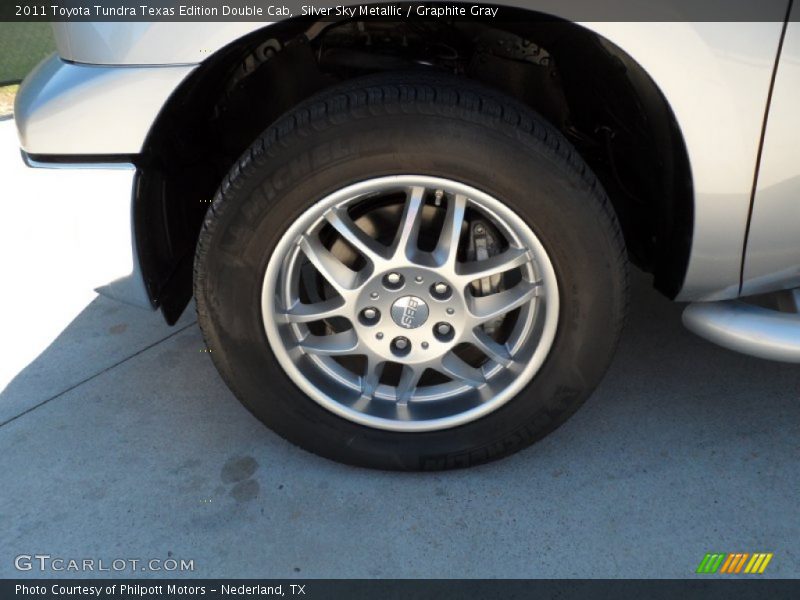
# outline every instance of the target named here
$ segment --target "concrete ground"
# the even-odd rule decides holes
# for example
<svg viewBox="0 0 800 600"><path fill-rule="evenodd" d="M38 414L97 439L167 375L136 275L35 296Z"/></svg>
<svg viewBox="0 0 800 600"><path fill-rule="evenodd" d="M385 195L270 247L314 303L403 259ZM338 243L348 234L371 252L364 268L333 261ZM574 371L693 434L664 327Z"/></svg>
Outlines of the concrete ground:
<svg viewBox="0 0 800 600"><path fill-rule="evenodd" d="M174 575L210 577L690 577L706 552L775 552L765 576L800 577L800 431L800 369L733 354L692 336L680 325L681 308L650 290L646 277L636 276L630 316L616 359L600 388L567 424L535 446L506 460L469 470L432 474L399 474L349 468L306 453L268 431L237 402L214 371L190 309L175 329L162 324L159 316L96 296L71 278L72 243L44 213L40 205L57 192L64 202L87 202L103 190L52 189L46 175L24 170L14 146L11 122L0 122L0 258L0 332L0 491L0 577L43 575L14 570L15 556L43 553L67 559L194 559L194 571ZM162 576L166 573L144 571L137 576Z"/></svg>

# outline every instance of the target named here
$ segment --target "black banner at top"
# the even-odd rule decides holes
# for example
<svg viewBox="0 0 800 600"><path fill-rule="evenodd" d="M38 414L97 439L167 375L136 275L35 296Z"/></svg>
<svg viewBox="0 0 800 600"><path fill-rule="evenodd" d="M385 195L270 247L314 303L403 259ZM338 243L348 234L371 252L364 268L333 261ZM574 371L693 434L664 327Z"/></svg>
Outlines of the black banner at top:
<svg viewBox="0 0 800 600"><path fill-rule="evenodd" d="M392 19L471 18L512 20L527 19L536 20L549 15L572 21L608 21L705 22L709 21L748 22L781 22L786 18L791 0L507 0L493 4L463 1L410 3L379 0L368 3L351 2L346 0L144 0L0 0L0 21L81 22L129 21L134 22L211 22L240 21L273 22L292 18L345 19L387 18Z"/></svg>

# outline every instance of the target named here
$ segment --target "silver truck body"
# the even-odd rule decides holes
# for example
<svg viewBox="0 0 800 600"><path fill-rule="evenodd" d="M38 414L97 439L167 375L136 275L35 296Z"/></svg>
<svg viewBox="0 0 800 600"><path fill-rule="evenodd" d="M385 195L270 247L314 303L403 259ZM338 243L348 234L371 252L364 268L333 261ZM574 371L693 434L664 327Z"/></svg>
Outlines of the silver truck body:
<svg viewBox="0 0 800 600"><path fill-rule="evenodd" d="M800 361L800 339L792 334L786 341L786 321L797 317L734 300L741 297L790 290L800 285L800 162L797 158L800 129L797 101L800 96L800 25L790 19L786 22L729 23L691 22L588 22L579 24L626 52L651 77L670 106L685 144L691 172L693 196L693 223L690 256L676 300L696 302L686 313L685 322L696 332L738 350L781 360ZM15 109L21 147L31 166L67 168L73 166L121 169L130 179L130 196L110 200L131 214L136 182L135 157L141 153L163 108L178 88L206 61L243 36L273 25L262 23L77 23L55 25L59 53L42 64L24 83ZM153 308L139 270L130 229L118 237L130 256L118 279L99 290L122 300ZM131 158L107 165L107 156Z"/></svg>

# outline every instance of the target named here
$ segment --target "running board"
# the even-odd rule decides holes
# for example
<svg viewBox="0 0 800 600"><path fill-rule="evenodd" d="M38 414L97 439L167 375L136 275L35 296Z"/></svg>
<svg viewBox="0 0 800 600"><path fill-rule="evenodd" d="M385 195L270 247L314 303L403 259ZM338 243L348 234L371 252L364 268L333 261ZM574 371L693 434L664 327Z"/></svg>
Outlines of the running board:
<svg viewBox="0 0 800 600"><path fill-rule="evenodd" d="M800 363L800 314L769 309L736 300L701 303L692 303L683 311L683 323L692 332L714 343L734 351L770 360L794 363Z"/></svg>

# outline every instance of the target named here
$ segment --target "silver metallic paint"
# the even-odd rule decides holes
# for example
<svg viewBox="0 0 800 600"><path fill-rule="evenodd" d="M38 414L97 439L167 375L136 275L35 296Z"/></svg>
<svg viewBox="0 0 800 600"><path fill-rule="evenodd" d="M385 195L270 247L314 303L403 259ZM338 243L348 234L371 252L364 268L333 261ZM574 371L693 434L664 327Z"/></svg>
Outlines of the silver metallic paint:
<svg viewBox="0 0 800 600"><path fill-rule="evenodd" d="M632 23L595 23L590 27L622 48L639 63L661 89L673 111L686 143L693 180L695 204L694 226L691 255L683 286L676 300L716 300L738 297L743 238L745 234L756 159L771 75L776 56L782 23Z"/></svg>
<svg viewBox="0 0 800 600"><path fill-rule="evenodd" d="M693 303L687 307L683 314L683 323L691 331L712 342L734 351L766 359L784 362L800 363L800 319L796 313L787 313L748 304L739 299L719 302Z"/></svg>
<svg viewBox="0 0 800 600"><path fill-rule="evenodd" d="M171 94L193 70L195 66L179 66L138 68L134 67L103 67L70 64L53 55L40 64L26 79L19 92L15 104L15 119L22 149L32 155L132 155L140 153L151 126Z"/></svg>
<svg viewBox="0 0 800 600"><path fill-rule="evenodd" d="M99 65L156 65L199 64L226 45L251 32L269 26L270 22L215 23L211 22L106 22L102 23L82 22L54 24L59 55L71 62Z"/></svg>
<svg viewBox="0 0 800 600"><path fill-rule="evenodd" d="M752 181L769 84L782 23L593 22L581 24L603 36L633 57L655 81L673 110L688 147L695 194L694 240L690 260L679 300L709 300L737 297L743 244L752 187ZM61 52L73 60L98 63L139 64L160 64L198 62L244 34L266 25L261 23L138 23L75 23L60 25ZM117 127L121 136L103 135L105 148L113 137L127 142L113 145L127 153L136 141L143 140L158 111L133 106L130 100L118 106L121 114L131 115L135 123ZM53 147L49 141L41 139L42 146ZM524 6L532 10L540 6L529 3ZM87 146L102 142L89 139ZM134 132L126 131L134 126L140 128ZM175 77L175 86L183 78Z"/></svg>
<svg viewBox="0 0 800 600"><path fill-rule="evenodd" d="M742 296L800 286L800 24L796 20L800 14L800 7L794 6L792 20L788 24L776 77L766 129L743 270Z"/></svg>
<svg viewBox="0 0 800 600"><path fill-rule="evenodd" d="M756 156L769 83L782 23L595 22L582 24L620 47L643 67L666 96L685 138L691 166L695 195L694 237L688 270L678 300L712 300L736 297L739 293L739 273ZM165 101L196 65L238 38L270 23L73 23L55 25L60 55L73 61L107 65L125 65L125 68L85 66L49 60L25 83L18 99L17 115L23 149L36 154L137 154ZM780 139L784 120L797 130L797 117L788 109L792 99L797 97L796 57L780 68L780 80L776 88L775 110L767 140L757 202L763 200L754 211L750 246L753 252L745 267L745 292L795 285L797 245L792 245L793 226L779 216L797 185L798 170L790 164L782 167L781 176L771 175L790 136ZM511 0L509 4L568 17L558 2L525 3ZM796 27L792 25L785 56L796 56ZM781 250L771 248L767 234L777 227L783 232L778 238ZM771 183L777 176L787 183L783 193Z"/></svg>

